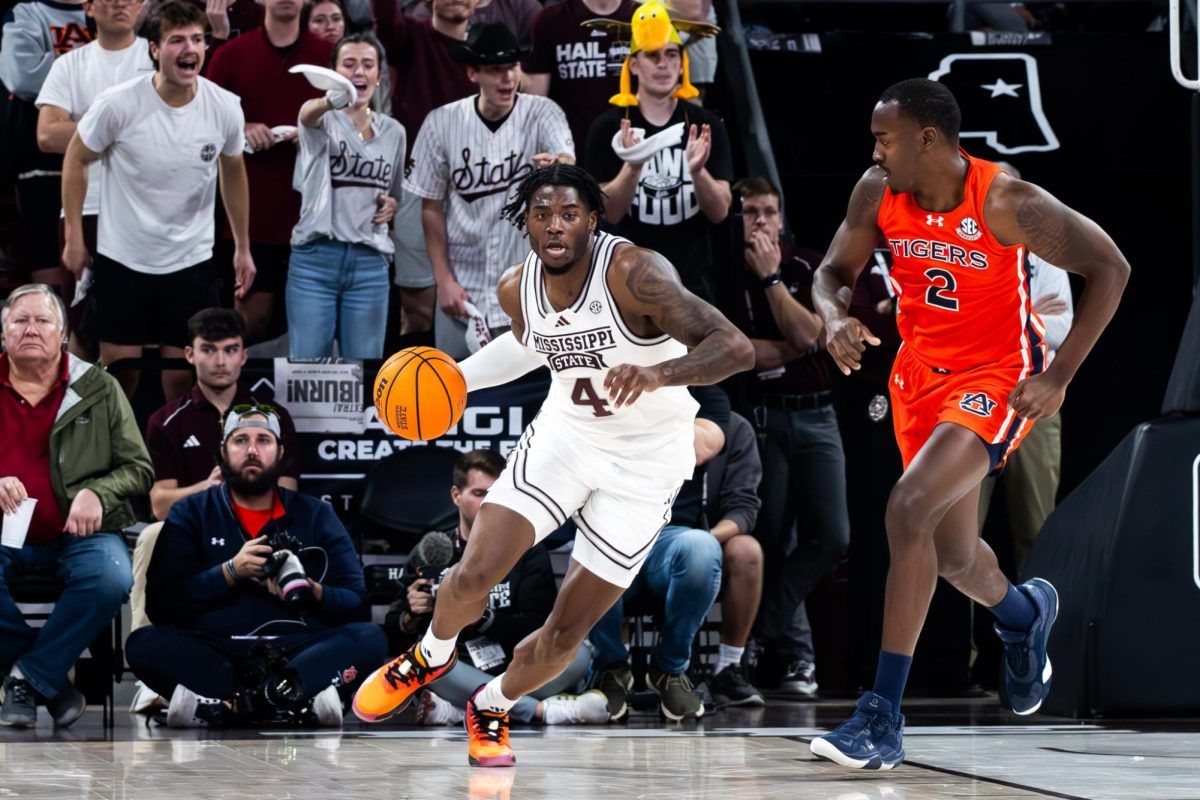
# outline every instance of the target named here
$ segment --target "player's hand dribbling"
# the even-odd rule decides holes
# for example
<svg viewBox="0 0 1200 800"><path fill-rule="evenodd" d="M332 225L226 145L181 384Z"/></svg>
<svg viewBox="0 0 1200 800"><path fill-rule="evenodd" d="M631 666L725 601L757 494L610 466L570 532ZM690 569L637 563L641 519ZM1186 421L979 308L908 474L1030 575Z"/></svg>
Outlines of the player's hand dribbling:
<svg viewBox="0 0 1200 800"><path fill-rule="evenodd" d="M827 330L826 349L844 375L849 375L851 371L860 369L862 355L866 348L866 343L876 347L882 342L873 335L865 325L855 318L847 317L829 324Z"/></svg>
<svg viewBox="0 0 1200 800"><path fill-rule="evenodd" d="M1064 401L1067 383L1055 377L1051 371L1019 381L1009 397L1009 405L1020 416L1033 421L1051 416L1058 411Z"/></svg>
<svg viewBox="0 0 1200 800"><path fill-rule="evenodd" d="M452 279L444 281L439 281L437 285L437 295L439 305L443 312L450 316L462 319L467 317L466 303L470 301L470 297L463 287L456 281Z"/></svg>
<svg viewBox="0 0 1200 800"><path fill-rule="evenodd" d="M652 367L642 367L626 364L610 368L604 382L604 387L613 406L617 407L633 404L643 392L651 392L662 386L663 382L658 370Z"/></svg>

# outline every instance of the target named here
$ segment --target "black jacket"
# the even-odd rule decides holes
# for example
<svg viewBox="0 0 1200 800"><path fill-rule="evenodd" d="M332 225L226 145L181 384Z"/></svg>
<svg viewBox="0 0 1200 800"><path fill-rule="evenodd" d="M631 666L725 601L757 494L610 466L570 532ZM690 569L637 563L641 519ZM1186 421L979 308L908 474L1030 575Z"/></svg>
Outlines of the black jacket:
<svg viewBox="0 0 1200 800"><path fill-rule="evenodd" d="M460 657L468 659L465 643L481 635L502 646L507 662L511 661L515 645L544 624L552 609L557 596L557 587L549 554L545 547L539 544L528 551L504 579L493 588L488 598L488 612L477 622L465 629L458 638ZM407 609L406 591L401 591L389 607L384 625L393 649L405 648L423 633L429 622L429 615L418 616L417 632L413 634L401 630L401 617ZM455 551L450 563L435 580L435 593L448 570L461 559L465 544L455 529L445 533L454 541ZM399 581L406 587L418 579L416 567L410 559ZM505 667L501 665L488 670L497 674Z"/></svg>

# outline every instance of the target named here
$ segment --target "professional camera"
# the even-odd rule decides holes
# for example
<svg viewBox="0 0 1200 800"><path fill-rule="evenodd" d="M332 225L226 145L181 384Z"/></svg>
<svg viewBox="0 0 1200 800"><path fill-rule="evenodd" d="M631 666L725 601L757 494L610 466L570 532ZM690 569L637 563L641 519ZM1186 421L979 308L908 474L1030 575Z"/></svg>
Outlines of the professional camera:
<svg viewBox="0 0 1200 800"><path fill-rule="evenodd" d="M277 579L285 603L301 608L314 600L312 589L308 582L306 573L299 557L304 548L303 544L294 536L281 528L270 531L264 543L273 550L262 567L264 577Z"/></svg>

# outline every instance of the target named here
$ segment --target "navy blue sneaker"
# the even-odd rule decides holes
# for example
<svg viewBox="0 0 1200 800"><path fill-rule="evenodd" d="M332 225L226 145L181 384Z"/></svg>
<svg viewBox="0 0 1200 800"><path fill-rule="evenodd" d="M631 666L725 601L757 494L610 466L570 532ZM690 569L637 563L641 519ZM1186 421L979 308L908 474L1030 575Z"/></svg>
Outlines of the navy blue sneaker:
<svg viewBox="0 0 1200 800"><path fill-rule="evenodd" d="M1001 688L1001 703L1015 714L1028 715L1037 711L1050 691L1052 669L1047 649L1048 638L1058 613L1058 594L1054 587L1045 579L1035 578L1017 587L1030 598L1037 610L1035 621L1028 632L1009 631L996 622L994 629L1004 643L1004 678Z"/></svg>
<svg viewBox="0 0 1200 800"><path fill-rule="evenodd" d="M901 763L905 756L902 744L904 716L892 711L892 704L885 698L873 692L867 692L859 700L854 714L832 732L813 740L810 745L811 753L818 758L829 760L846 767L875 770L889 770Z"/></svg>

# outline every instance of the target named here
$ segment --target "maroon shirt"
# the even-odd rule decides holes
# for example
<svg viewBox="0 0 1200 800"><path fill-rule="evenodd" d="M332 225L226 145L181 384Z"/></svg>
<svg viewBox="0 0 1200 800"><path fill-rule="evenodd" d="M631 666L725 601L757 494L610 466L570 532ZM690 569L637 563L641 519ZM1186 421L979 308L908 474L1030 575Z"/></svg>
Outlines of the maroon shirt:
<svg viewBox="0 0 1200 800"><path fill-rule="evenodd" d="M50 466L50 435L68 385L68 360L64 354L61 359L61 372L50 392L38 403L32 406L16 390L10 380L8 354L0 354L0 476L18 478L24 486L28 496L37 499L26 540L26 544L44 544L55 540L64 535L65 516L53 491Z"/></svg>
<svg viewBox="0 0 1200 800"><path fill-rule="evenodd" d="M216 52L206 76L221 87L239 96L246 121L262 123L269 128L279 125L297 126L300 107L305 101L322 95L301 75L287 72L296 64L328 66L333 44L303 30L298 40L284 57L268 38L264 27L245 35L231 40ZM251 198L249 228L251 242L255 244L288 245L300 212L301 195L291 187L297 149L292 143L282 143L265 151L246 155L245 160ZM231 237L227 220L223 226L225 239Z"/></svg>
<svg viewBox="0 0 1200 800"><path fill-rule="evenodd" d="M154 467L154 481L175 479L180 487L185 487L206 479L216 465L222 437L221 414L204 396L198 385L194 385L190 392L158 409L148 420L145 439ZM295 426L285 408L270 400L279 417L285 456L289 463L284 475L299 479L299 452ZM232 406L257 402L249 390L239 384Z"/></svg>
<svg viewBox="0 0 1200 800"><path fill-rule="evenodd" d="M387 53L389 63L397 69L393 86L393 115L405 128L410 154L423 120L433 109L477 93L478 89L467 77L465 65L452 60L450 53L454 46L462 43L435 30L430 23L413 21L400 13L394 0L375 0L373 6L376 17L376 32Z"/></svg>
<svg viewBox="0 0 1200 800"><path fill-rule="evenodd" d="M580 27L583 21L603 16L590 11L581 0L567 0L563 3L548 6L535 17L532 26L532 52L522 63L522 68L529 73L551 75L549 97L563 108L571 129L577 153L585 153L588 128L595 119L609 107L609 98L617 93L621 67L630 49L628 41L607 30L593 30ZM630 0L625 0L615 12L602 17L627 22L632 18L636 5Z"/></svg>

